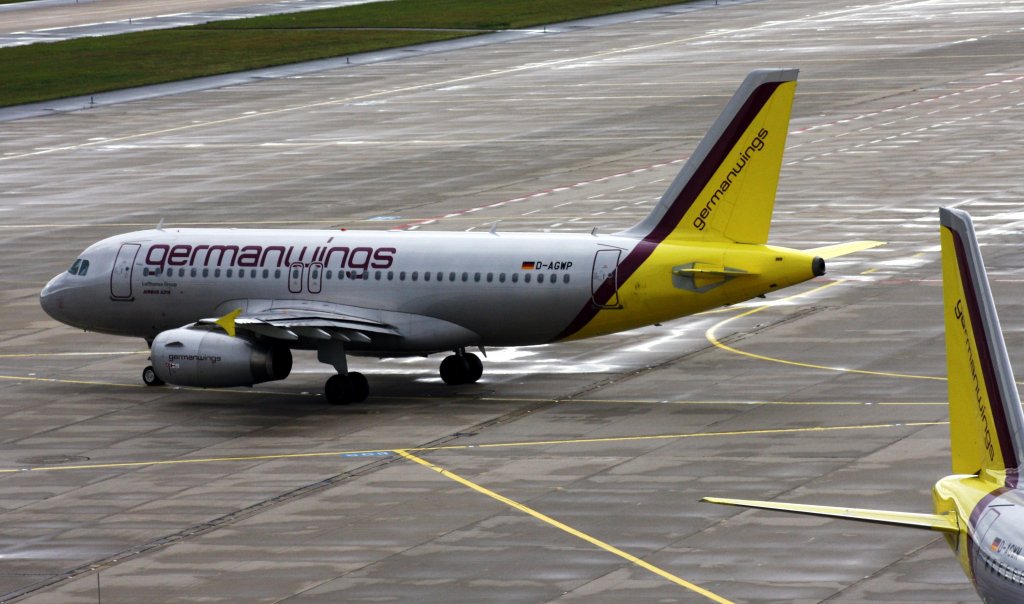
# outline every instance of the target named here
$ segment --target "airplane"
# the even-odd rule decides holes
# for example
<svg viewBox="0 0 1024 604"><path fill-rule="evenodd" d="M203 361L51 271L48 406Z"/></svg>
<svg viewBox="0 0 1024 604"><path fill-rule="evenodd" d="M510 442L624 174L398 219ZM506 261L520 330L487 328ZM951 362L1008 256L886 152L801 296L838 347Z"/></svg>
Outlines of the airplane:
<svg viewBox="0 0 1024 604"><path fill-rule="evenodd" d="M326 398L332 405L363 401L370 391L365 375L348 371L347 355L395 357L454 351L440 363L440 376L446 384L474 383L483 375L482 360L468 348L531 345L587 338L645 326L764 295L824 274L826 259L872 247L879 242L849 242L804 251L766 245L797 79L796 69L757 70L748 75L649 215L632 227L616 234L580 233L447 232L221 229L157 228L110 237L88 247L65 272L52 279L39 294L42 308L54 319L85 330L147 339L152 364L143 370L144 383L205 387L248 386L289 376L293 349L316 350L318 360L336 369L325 385Z"/></svg>
<svg viewBox="0 0 1024 604"><path fill-rule="evenodd" d="M1024 603L1024 490L1019 483L1024 451L1024 416L971 217L962 210L942 208L940 212L943 287L951 442L953 475L940 479L933 487L934 514L917 513L708 497L701 499L706 502L845 519L941 532L983 601L989 604Z"/></svg>

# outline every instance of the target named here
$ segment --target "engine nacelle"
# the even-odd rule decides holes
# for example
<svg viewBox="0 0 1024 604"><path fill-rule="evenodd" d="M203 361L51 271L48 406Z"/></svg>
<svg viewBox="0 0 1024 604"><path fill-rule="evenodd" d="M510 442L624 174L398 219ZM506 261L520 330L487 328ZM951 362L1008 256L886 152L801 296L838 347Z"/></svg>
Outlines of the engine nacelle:
<svg viewBox="0 0 1024 604"><path fill-rule="evenodd" d="M179 328L159 333L154 340L151 349L152 366L157 376L165 382L182 386L215 387L250 386L257 383L287 378L292 368L292 354L286 346L265 345L237 337L232 337L220 332L199 329Z"/></svg>

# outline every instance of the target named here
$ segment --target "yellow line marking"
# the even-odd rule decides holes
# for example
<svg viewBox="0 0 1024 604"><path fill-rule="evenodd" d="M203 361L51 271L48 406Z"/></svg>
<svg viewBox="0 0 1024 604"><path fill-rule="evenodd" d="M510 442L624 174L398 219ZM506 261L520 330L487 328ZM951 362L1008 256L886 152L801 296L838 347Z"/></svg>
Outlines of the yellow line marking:
<svg viewBox="0 0 1024 604"><path fill-rule="evenodd" d="M689 438L799 433L860 430L902 427L919 427L939 425L947 425L948 421L928 422L893 422L889 423L842 426L751 430L720 432L670 434L593 438L454 445L446 445L431 447L404 447L405 451L434 451L509 448L517 447L586 444L613 442L680 439ZM389 448L301 453L290 453L206 458L87 464L68 466L47 466L12 469L0 469L0 474L25 472L99 469L225 462L294 459L365 455L398 450Z"/></svg>
<svg viewBox="0 0 1024 604"><path fill-rule="evenodd" d="M721 321L706 330L705 337L710 343L719 348L736 354L760 360L805 368L877 376L911 379L945 381L945 377L919 375L888 372L883 372L837 367L794 361L743 351L723 343L717 339L716 334L719 328L737 319L743 318L772 307L774 305L764 305L749 310ZM786 301L817 293L829 288L845 283L845 280L839 280L784 298L780 301Z"/></svg>
<svg viewBox="0 0 1024 604"><path fill-rule="evenodd" d="M547 446L569 444L592 444L596 443L678 439L708 437L720 437L817 432L844 431L900 427L919 427L937 425L947 425L948 421L936 422L897 422L877 424L825 427L793 428L767 429L700 433L615 437L602 437L568 440L513 442L485 444L452 445L422 448L408 448L416 451L503 448L534 446Z"/></svg>
<svg viewBox="0 0 1024 604"><path fill-rule="evenodd" d="M412 461L462 485L554 527L566 533L589 543L691 591L720 604L732 604L731 601L653 565L608 543L567 525L549 516L504 496L412 454L405 450L400 449L393 451L406 459Z"/></svg>

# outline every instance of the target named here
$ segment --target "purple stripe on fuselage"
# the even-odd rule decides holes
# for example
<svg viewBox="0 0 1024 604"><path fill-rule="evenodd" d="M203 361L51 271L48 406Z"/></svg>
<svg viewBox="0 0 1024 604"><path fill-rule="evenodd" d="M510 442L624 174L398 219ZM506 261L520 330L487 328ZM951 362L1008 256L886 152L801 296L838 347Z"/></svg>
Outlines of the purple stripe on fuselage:
<svg viewBox="0 0 1024 604"><path fill-rule="evenodd" d="M752 92L695 172L658 223L628 254L618 267L618 280L610 278L600 285L592 299L606 302L612 298L618 284L625 283L632 275L650 256L656 248L676 227L695 202L697 198L743 134L770 99L782 82L771 82L760 86ZM597 314L601 307L588 300L570 324L552 340L561 340L569 337L587 325Z"/></svg>

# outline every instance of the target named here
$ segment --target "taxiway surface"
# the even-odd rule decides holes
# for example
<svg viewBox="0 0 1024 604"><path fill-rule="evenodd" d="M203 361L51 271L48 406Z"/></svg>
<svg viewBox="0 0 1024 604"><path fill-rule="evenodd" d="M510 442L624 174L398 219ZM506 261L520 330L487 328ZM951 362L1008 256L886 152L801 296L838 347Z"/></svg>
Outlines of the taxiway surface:
<svg viewBox="0 0 1024 604"><path fill-rule="evenodd" d="M931 534L699 504L700 496L713 495L928 511L932 482L949 472L936 207L953 204L974 213L1012 357L1024 368L1021 241L1024 160L1019 150L1024 114L1024 2L870 0L860 3L764 0L518 41L172 96L3 124L0 152L0 511L0 601L95 602L163 601L374 602L624 602L963 602L976 598L942 539ZM107 235L157 224L473 230L589 231L625 228L646 214L745 73L766 66L799 66L801 73L771 240L794 248L854 239L882 239L888 245L833 262L826 277L756 303L591 341L489 352L482 383L449 389L436 376L437 359L354 362L370 379L373 396L363 404L331 408L319 394L329 369L301 356L290 379L249 390L212 391L142 387L143 343L75 331L47 319L37 304L38 289L89 244Z"/></svg>

